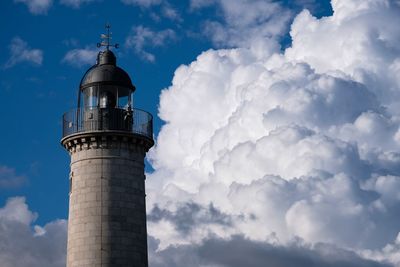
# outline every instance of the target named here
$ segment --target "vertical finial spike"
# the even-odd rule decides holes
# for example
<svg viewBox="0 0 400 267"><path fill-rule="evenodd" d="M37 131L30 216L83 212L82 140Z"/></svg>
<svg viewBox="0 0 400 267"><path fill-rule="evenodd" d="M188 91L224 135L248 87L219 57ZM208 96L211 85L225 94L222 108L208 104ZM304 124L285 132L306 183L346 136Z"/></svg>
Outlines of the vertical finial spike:
<svg viewBox="0 0 400 267"><path fill-rule="evenodd" d="M100 42L102 43L97 43L97 47L102 47L102 46L106 47L106 50L109 50L110 47L114 47L117 48L120 46L117 44L112 44L111 42L112 36L111 38L112 32L110 32L111 25L108 23L106 23L105 27L107 31L107 33L103 34L101 34L101 39L103 39L104 40Z"/></svg>
<svg viewBox="0 0 400 267"><path fill-rule="evenodd" d="M109 23L106 23L105 27L107 30L107 38L108 36L107 41L106 49L109 50L110 44L111 35L110 34L110 29L111 27Z"/></svg>

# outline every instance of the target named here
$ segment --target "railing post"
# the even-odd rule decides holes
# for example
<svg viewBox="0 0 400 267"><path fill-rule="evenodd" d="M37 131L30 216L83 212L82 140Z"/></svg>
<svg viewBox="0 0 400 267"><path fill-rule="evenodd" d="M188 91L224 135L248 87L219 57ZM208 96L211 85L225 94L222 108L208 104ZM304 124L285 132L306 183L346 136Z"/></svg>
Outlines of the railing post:
<svg viewBox="0 0 400 267"><path fill-rule="evenodd" d="M108 117L105 117L105 111L100 108L95 108L86 112L92 112L94 116L90 117L85 114L86 110L78 108L68 112L63 115L63 137L73 134L88 131L86 132L95 131L110 130L130 132L136 134L143 135L151 139L152 139L153 129L153 118L148 112L138 109L134 109L126 110L117 108L114 110L108 110Z"/></svg>

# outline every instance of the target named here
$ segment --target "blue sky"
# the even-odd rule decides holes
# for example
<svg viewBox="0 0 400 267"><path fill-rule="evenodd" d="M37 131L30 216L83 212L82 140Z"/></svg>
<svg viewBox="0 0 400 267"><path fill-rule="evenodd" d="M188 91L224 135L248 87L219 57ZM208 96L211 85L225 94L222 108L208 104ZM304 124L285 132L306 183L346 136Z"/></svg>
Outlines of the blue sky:
<svg viewBox="0 0 400 267"><path fill-rule="evenodd" d="M181 0L8 0L2 2L0 21L2 30L0 64L0 86L2 133L0 140L0 244L8 244L0 254L0 261L7 266L64 266L68 197L69 156L60 145L62 114L76 106L78 84L83 74L95 61L101 34L106 23L111 23L114 41L121 45L116 51L117 64L129 73L137 89L134 94L134 106L151 112L154 116L156 146L148 153L146 185L150 263L152 267L187 266L264 266L268 259L280 266L394 266L400 266L400 196L400 78L400 2L396 0L281 0ZM44 252L53 258L36 257ZM246 262L243 250L253 261Z"/></svg>

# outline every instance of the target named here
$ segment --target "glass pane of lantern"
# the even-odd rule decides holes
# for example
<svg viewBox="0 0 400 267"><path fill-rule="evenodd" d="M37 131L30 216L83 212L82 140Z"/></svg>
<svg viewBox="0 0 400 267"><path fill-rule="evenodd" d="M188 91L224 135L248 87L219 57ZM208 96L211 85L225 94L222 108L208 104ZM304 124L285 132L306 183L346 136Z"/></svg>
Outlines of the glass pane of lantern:
<svg viewBox="0 0 400 267"><path fill-rule="evenodd" d="M118 106L121 108L126 108L124 109L128 108L128 100L129 100L128 96L122 96L124 97L120 97L118 100Z"/></svg>
<svg viewBox="0 0 400 267"><path fill-rule="evenodd" d="M87 107L97 107L98 105L98 99L97 88L93 87L88 87L90 88L86 88L84 92L84 106Z"/></svg>
<svg viewBox="0 0 400 267"><path fill-rule="evenodd" d="M130 102L131 94L131 89L127 88L120 87L119 89L118 87L118 107L121 108L127 109L128 107L131 103L128 102Z"/></svg>
<svg viewBox="0 0 400 267"><path fill-rule="evenodd" d="M115 107L116 105L116 98L115 94L110 91L104 90L100 93L100 108L104 108Z"/></svg>

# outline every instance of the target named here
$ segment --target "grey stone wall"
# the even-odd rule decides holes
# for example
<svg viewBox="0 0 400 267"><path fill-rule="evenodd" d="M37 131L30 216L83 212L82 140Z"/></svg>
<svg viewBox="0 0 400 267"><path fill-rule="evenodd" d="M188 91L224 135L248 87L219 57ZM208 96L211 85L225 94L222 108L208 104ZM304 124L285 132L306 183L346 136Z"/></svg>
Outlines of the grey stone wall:
<svg viewBox="0 0 400 267"><path fill-rule="evenodd" d="M67 267L147 267L147 233L146 228L144 158L147 149L136 140L119 137L105 136L98 138L89 138L73 140L67 148L71 155L70 192L68 231Z"/></svg>

